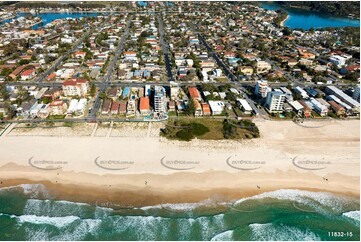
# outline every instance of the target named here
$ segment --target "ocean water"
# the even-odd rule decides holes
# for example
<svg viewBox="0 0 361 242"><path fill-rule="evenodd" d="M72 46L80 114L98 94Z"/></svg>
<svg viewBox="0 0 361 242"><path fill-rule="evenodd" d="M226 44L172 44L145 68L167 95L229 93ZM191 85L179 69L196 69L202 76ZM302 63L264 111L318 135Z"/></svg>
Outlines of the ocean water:
<svg viewBox="0 0 361 242"><path fill-rule="evenodd" d="M177 204L164 204L139 208L120 209L96 206L91 204L54 200L50 191L40 184L25 184L17 186L0 189L0 240L214 240L218 241L227 240L350 240L360 241L360 201L352 198L337 196L329 193L294 190L279 190L241 199L231 202L223 202L219 203L209 200L199 203ZM328 232L345 232L343 237L331 237Z"/></svg>

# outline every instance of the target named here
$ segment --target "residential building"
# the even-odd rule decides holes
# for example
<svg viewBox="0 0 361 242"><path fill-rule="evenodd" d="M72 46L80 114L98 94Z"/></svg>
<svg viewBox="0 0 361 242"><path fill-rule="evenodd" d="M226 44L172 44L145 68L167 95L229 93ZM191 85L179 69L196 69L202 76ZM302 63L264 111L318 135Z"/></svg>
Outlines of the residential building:
<svg viewBox="0 0 361 242"><path fill-rule="evenodd" d="M119 104L119 108L118 113L122 115L125 115L126 113L127 106L127 102L123 101L120 101Z"/></svg>
<svg viewBox="0 0 361 242"><path fill-rule="evenodd" d="M288 88L284 87L280 87L279 89L285 94L286 98L286 99L288 102L292 102L293 101L293 97L292 93Z"/></svg>
<svg viewBox="0 0 361 242"><path fill-rule="evenodd" d="M303 113L306 118L308 118L312 116L312 111L309 107L304 101L300 100L298 101L303 107Z"/></svg>
<svg viewBox="0 0 361 242"><path fill-rule="evenodd" d="M151 94L151 89L150 85L145 85L145 89L144 94L146 96L150 96Z"/></svg>
<svg viewBox="0 0 361 242"><path fill-rule="evenodd" d="M49 106L51 116L52 115L62 115L66 113L67 108L67 104L64 102L60 100L55 100L57 101L52 101Z"/></svg>
<svg viewBox="0 0 361 242"><path fill-rule="evenodd" d="M344 102L340 99L334 95L328 95L327 98L328 101L334 101L341 106L345 108L346 112L350 112L352 111L352 107Z"/></svg>
<svg viewBox="0 0 361 242"><path fill-rule="evenodd" d="M177 100L180 92L180 90L179 86L171 85L170 90L171 99L173 100Z"/></svg>
<svg viewBox="0 0 361 242"><path fill-rule="evenodd" d="M21 73L21 80L28 80L34 78L36 73L35 70L36 69L28 69L30 70L25 70L25 71Z"/></svg>
<svg viewBox="0 0 361 242"><path fill-rule="evenodd" d="M207 116L205 115L211 115L211 112L209 104L205 103L203 103L201 104L202 108L202 111L203 115Z"/></svg>
<svg viewBox="0 0 361 242"><path fill-rule="evenodd" d="M193 114L197 117L198 116L202 116L203 112L202 114L202 107L200 103L197 99L192 99L194 100L195 110L195 114Z"/></svg>
<svg viewBox="0 0 361 242"><path fill-rule="evenodd" d="M306 91L301 88L301 87L298 86L293 89L296 93L300 94L303 99L308 99L309 97Z"/></svg>
<svg viewBox="0 0 361 242"><path fill-rule="evenodd" d="M257 61L256 68L258 74L266 73L271 69L271 65L268 62L264 61Z"/></svg>
<svg viewBox="0 0 361 242"><path fill-rule="evenodd" d="M251 75L253 74L253 70L252 66L239 66L238 69L239 72L241 72L246 75Z"/></svg>
<svg viewBox="0 0 361 242"><path fill-rule="evenodd" d="M147 96L145 97L141 97L139 103L139 110L142 115L149 115L150 111L150 106L149 97Z"/></svg>
<svg viewBox="0 0 361 242"><path fill-rule="evenodd" d="M127 104L127 109L126 116L134 116L135 114L136 109L135 100L129 100Z"/></svg>
<svg viewBox="0 0 361 242"><path fill-rule="evenodd" d="M46 91L43 96L44 97L54 100L58 98L59 96L60 98L61 92L61 88L57 87L53 87L55 88L52 88Z"/></svg>
<svg viewBox="0 0 361 242"><path fill-rule="evenodd" d="M329 58L328 60L337 66L340 67L344 66L346 63L347 59L338 55L334 55L330 57Z"/></svg>
<svg viewBox="0 0 361 242"><path fill-rule="evenodd" d="M218 115L222 114L223 111L225 106L223 101L215 101L212 100L208 101L208 103L210 107L212 114L213 115Z"/></svg>
<svg viewBox="0 0 361 242"><path fill-rule="evenodd" d="M108 114L110 110L112 103L111 99L108 99L104 100L102 107L102 112L100 113L104 114Z"/></svg>
<svg viewBox="0 0 361 242"><path fill-rule="evenodd" d="M17 67L13 72L9 74L9 77L13 79L16 79L19 74L24 70L26 70L24 69L28 67L26 65L22 65L22 66Z"/></svg>
<svg viewBox="0 0 361 242"><path fill-rule="evenodd" d="M186 107L184 102L182 101L176 101L177 114L178 113L183 113Z"/></svg>
<svg viewBox="0 0 361 242"><path fill-rule="evenodd" d="M310 98L310 102L311 102L316 112L321 116L326 116L328 113L328 108L324 105L322 104L314 98Z"/></svg>
<svg viewBox="0 0 361 242"><path fill-rule="evenodd" d="M80 99L75 108L75 114L79 115L83 115L86 107L87 101L87 99L83 98L81 99Z"/></svg>
<svg viewBox="0 0 361 242"><path fill-rule="evenodd" d="M86 52L84 52L78 51L80 52L76 52L73 54L74 58L79 58L84 59L86 55Z"/></svg>
<svg viewBox="0 0 361 242"><path fill-rule="evenodd" d="M346 115L346 111L345 108L335 102L336 101L331 100L327 102L330 104L331 109L335 112L337 116L342 117L344 117Z"/></svg>
<svg viewBox="0 0 361 242"><path fill-rule="evenodd" d="M113 115L117 115L119 111L119 106L120 106L119 102L115 101L112 103L111 110L111 114Z"/></svg>
<svg viewBox="0 0 361 242"><path fill-rule="evenodd" d="M89 85L88 81L84 80L73 79L73 80L64 81L62 86L64 95L67 96L86 96L89 90Z"/></svg>
<svg viewBox="0 0 361 242"><path fill-rule="evenodd" d="M297 101L292 101L290 102L289 103L289 104L295 111L298 115L301 115L303 111L304 107Z"/></svg>
<svg viewBox="0 0 361 242"><path fill-rule="evenodd" d="M245 99L237 99L238 104L239 103L241 110L245 113L243 114L249 115L251 114L253 110L251 106L249 104Z"/></svg>
<svg viewBox="0 0 361 242"><path fill-rule="evenodd" d="M189 87L188 89L190 97L199 101L203 100L202 99L200 94L197 88L195 87Z"/></svg>
<svg viewBox="0 0 361 242"><path fill-rule="evenodd" d="M155 113L165 113L166 111L166 106L167 102L166 101L166 92L164 87L160 86L155 86L154 91L155 89L154 98L154 109Z"/></svg>
<svg viewBox="0 0 361 242"><path fill-rule="evenodd" d="M169 101L168 104L168 110L171 111L175 111L175 101Z"/></svg>
<svg viewBox="0 0 361 242"><path fill-rule="evenodd" d="M32 99L32 100L24 102L19 106L21 107L18 107L16 111L17 111L17 116L22 116L26 117L30 115L30 111L37 105L37 101L36 103L35 99Z"/></svg>
<svg viewBox="0 0 361 242"><path fill-rule="evenodd" d="M334 95L353 108L353 111L358 112L360 111L360 103L346 94L341 90L338 88L334 86L327 86L325 89L325 93L329 95Z"/></svg>
<svg viewBox="0 0 361 242"><path fill-rule="evenodd" d="M266 109L271 113L283 112L284 100L285 102L286 96L281 92L277 91L273 91L267 94L266 103Z"/></svg>
<svg viewBox="0 0 361 242"><path fill-rule="evenodd" d="M255 88L255 92L254 93L258 96L262 97L263 98L267 97L267 93L269 90L268 86L268 82L265 80L261 80L257 81Z"/></svg>
<svg viewBox="0 0 361 242"><path fill-rule="evenodd" d="M76 99L72 99L69 104L69 106L67 112L69 114L73 114L75 111L77 104L78 104L78 100Z"/></svg>

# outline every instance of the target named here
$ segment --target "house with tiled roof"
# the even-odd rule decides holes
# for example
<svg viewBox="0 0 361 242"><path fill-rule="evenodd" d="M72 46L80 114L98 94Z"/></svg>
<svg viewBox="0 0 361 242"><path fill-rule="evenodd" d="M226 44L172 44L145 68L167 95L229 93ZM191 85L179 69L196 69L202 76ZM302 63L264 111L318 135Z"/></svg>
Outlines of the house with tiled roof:
<svg viewBox="0 0 361 242"><path fill-rule="evenodd" d="M150 112L150 106L149 97L147 96L145 97L141 97L139 103L139 110L142 115L148 115Z"/></svg>
<svg viewBox="0 0 361 242"><path fill-rule="evenodd" d="M189 87L188 89L190 97L194 99L199 100L199 101L202 100L201 96L197 88L195 87Z"/></svg>
<svg viewBox="0 0 361 242"><path fill-rule="evenodd" d="M35 69L28 69L30 70L25 70L25 71L21 73L21 80L28 80L34 78L36 74Z"/></svg>

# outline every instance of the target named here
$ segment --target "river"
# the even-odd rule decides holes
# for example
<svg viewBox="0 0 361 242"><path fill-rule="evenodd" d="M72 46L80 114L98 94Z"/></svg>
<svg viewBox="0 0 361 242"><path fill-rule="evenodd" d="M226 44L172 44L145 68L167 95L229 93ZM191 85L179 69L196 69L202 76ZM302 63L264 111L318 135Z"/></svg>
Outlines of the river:
<svg viewBox="0 0 361 242"><path fill-rule="evenodd" d="M360 20L356 19L352 19L343 17L337 17L330 15L319 13L317 13L301 9L290 8L286 8L271 2L261 4L263 8L269 10L275 10L282 9L286 11L290 17L285 21L284 26L294 29L298 28L306 29L307 30L311 28L337 27L343 27L347 26L360 27Z"/></svg>
<svg viewBox="0 0 361 242"><path fill-rule="evenodd" d="M94 17L99 15L101 13L85 13L75 12L77 13L71 12L68 13L66 12L62 13L47 13L33 14L33 16L41 17L41 18L43 22L35 25L31 28L35 30L39 28L40 27L44 26L47 24L52 22L53 20L67 18L71 18L90 17ZM31 14L29 13L18 13L16 17L17 18ZM0 23L1 24L8 22L10 22L14 19L7 19L9 20L5 20Z"/></svg>

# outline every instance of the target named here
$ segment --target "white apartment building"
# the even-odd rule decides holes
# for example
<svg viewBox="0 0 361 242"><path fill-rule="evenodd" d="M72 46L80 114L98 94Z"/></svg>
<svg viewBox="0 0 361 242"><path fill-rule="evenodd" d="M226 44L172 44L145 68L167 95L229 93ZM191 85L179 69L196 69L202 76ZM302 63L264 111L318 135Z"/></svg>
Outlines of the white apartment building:
<svg viewBox="0 0 361 242"><path fill-rule="evenodd" d="M263 98L267 97L267 93L269 89L268 88L268 82L265 80L261 80L257 81L255 88L255 92L254 92L257 96L261 96Z"/></svg>
<svg viewBox="0 0 361 242"><path fill-rule="evenodd" d="M154 109L155 113L165 113L166 111L166 103L167 105L166 98L166 92L164 88L165 87L159 86L155 86L154 101Z"/></svg>
<svg viewBox="0 0 361 242"><path fill-rule="evenodd" d="M284 100L285 102L286 96L282 92L274 91L267 93L266 104L266 109L271 113L283 112Z"/></svg>
<svg viewBox="0 0 361 242"><path fill-rule="evenodd" d="M347 59L341 56L337 55L332 55L334 56L329 57L329 61L331 62L339 67L341 67L345 65L347 60Z"/></svg>

